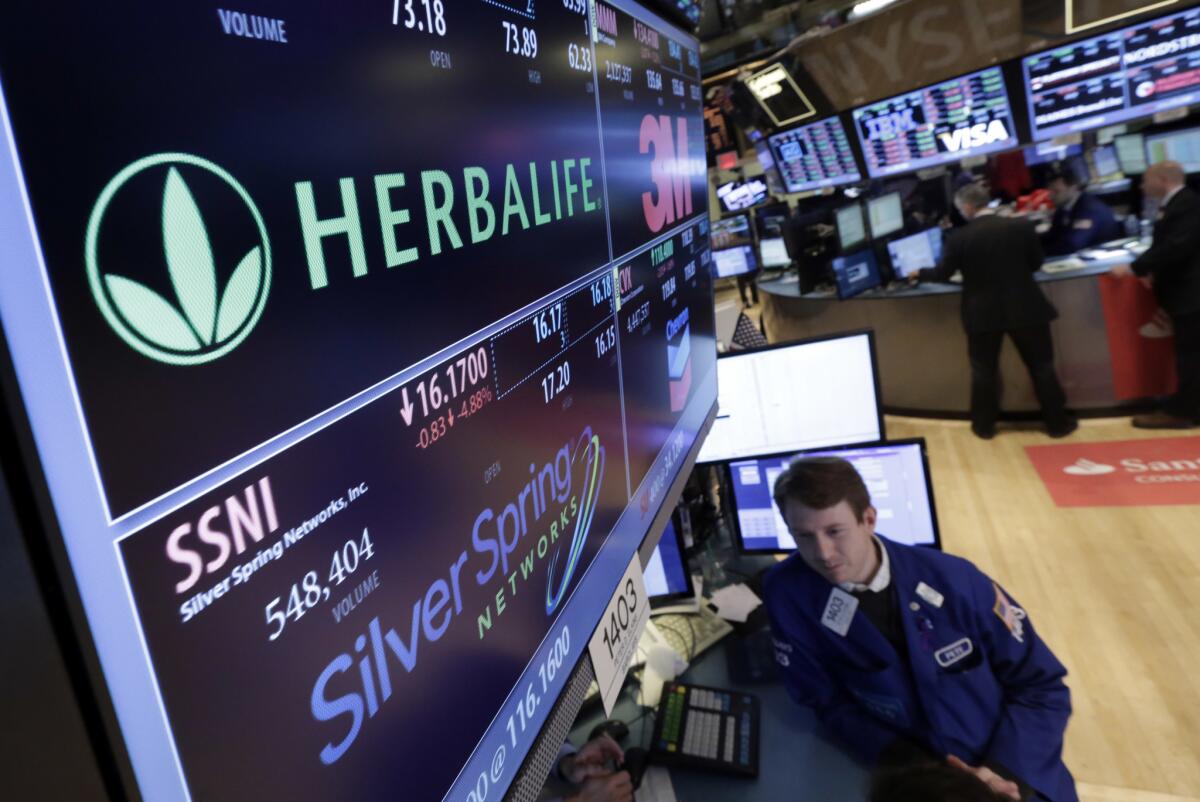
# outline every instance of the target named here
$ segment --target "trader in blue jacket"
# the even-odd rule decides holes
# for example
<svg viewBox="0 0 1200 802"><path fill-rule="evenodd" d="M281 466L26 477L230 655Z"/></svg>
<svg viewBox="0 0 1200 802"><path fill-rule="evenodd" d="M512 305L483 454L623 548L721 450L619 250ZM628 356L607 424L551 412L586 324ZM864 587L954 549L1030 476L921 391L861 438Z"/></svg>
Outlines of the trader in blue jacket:
<svg viewBox="0 0 1200 802"><path fill-rule="evenodd" d="M1062 760L1063 736L1071 710L1069 691L1063 681L1066 671L1037 634L1023 609L997 584L969 562L934 550L894 543L875 533L877 515L862 479L851 464L835 457L796 460L776 481L773 496L797 544L796 554L768 571L764 594L775 640L776 656L791 696L801 704L814 708L819 718L867 761L875 763L944 762L976 775L1002 796L1015 800L1078 801L1073 779Z"/></svg>
<svg viewBox="0 0 1200 802"><path fill-rule="evenodd" d="M1048 189L1056 208L1043 244L1043 250L1049 256L1063 256L1116 239L1121 235L1121 230L1111 210L1103 201L1085 192L1082 179L1071 169L1064 169L1049 180Z"/></svg>

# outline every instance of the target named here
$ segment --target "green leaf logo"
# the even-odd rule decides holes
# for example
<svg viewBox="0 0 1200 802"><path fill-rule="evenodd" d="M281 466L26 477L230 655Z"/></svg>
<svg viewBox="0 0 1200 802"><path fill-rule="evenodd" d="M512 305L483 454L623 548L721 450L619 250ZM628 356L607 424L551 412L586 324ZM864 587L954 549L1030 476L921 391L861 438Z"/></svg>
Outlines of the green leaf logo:
<svg viewBox="0 0 1200 802"><path fill-rule="evenodd" d="M90 288L103 316L121 339L143 355L168 364L187 365L210 362L233 350L253 330L265 306L270 283L270 247L262 217L246 191L229 173L205 159L182 153L167 153L143 158L123 169L103 190L91 214L84 248ZM174 295L171 299L121 274L119 265L102 272L96 252L104 218L114 197L130 179L144 171L166 167L161 208L161 236L164 266ZM199 167L219 177L234 193L256 225L261 241L241 258L224 287L218 287L218 271L206 225L192 193L178 168L182 165Z"/></svg>

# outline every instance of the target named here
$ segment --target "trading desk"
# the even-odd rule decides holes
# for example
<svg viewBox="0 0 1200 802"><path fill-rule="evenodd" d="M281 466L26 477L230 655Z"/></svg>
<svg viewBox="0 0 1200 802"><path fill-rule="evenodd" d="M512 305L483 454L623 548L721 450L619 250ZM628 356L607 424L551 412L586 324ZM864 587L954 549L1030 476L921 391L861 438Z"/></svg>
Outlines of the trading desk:
<svg viewBox="0 0 1200 802"><path fill-rule="evenodd" d="M781 681L750 685L735 685L728 676L725 649L738 636L735 632L697 658L678 680L706 686L736 689L757 695L761 701L760 774L753 779L676 767L670 769L674 790L680 802L779 802L785 800L851 800L864 798L868 769L845 752L819 723L810 709L799 706L790 699ZM624 747L648 744L654 724L652 714L631 725ZM604 719L602 710L581 720L571 732L571 742L581 746L591 729ZM641 715L635 704L636 693L627 691L614 712L614 718L629 722Z"/></svg>
<svg viewBox="0 0 1200 802"><path fill-rule="evenodd" d="M801 294L795 275L760 277L764 326L771 343L865 328L875 329L883 406L889 412L961 417L969 411L970 376L965 337L960 318L961 285L951 283L923 283L914 287L871 291L841 302L832 291ZM1060 314L1052 326L1056 367L1070 407L1080 412L1108 410L1131 405L1116 398L1098 277L1117 265L1132 262L1134 253L1124 252L1086 261L1073 257L1048 261L1035 277ZM1010 413L1036 412L1039 408L1028 375L1011 342L1006 341L1001 359L1002 409Z"/></svg>

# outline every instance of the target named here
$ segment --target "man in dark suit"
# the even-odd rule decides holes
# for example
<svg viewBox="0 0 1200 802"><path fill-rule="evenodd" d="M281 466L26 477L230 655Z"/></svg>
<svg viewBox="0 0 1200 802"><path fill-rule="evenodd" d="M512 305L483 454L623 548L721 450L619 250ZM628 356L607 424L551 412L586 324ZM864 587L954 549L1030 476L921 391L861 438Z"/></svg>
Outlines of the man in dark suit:
<svg viewBox="0 0 1200 802"><path fill-rule="evenodd" d="M1051 224L1043 243L1046 254L1050 256L1062 256L1115 239L1120 236L1120 229L1112 212L1104 202L1084 191L1083 182L1073 169L1065 168L1049 180L1048 189L1056 207Z"/></svg>
<svg viewBox="0 0 1200 802"><path fill-rule="evenodd" d="M985 440L994 436L999 400L998 363L1005 334L1013 341L1030 375L1048 432L1053 437L1065 437L1077 428L1077 423L1066 411L1064 393L1053 365L1053 345L1049 324L1058 314L1032 277L1043 263L1043 251L1033 226L1026 221L998 216L988 208L989 194L977 183L960 188L955 196L955 205L969 224L948 236L941 265L920 271L920 279L946 281L957 271L963 276L962 318L967 337L971 371L971 420L974 433Z"/></svg>
<svg viewBox="0 0 1200 802"><path fill-rule="evenodd" d="M1143 178L1143 192L1149 198L1159 201L1159 217L1154 226L1152 246L1130 266L1121 266L1111 271L1117 275L1128 275L1132 272L1151 283L1156 299L1174 323L1176 360L1179 390L1159 412L1135 417L1132 422L1135 427L1151 429L1185 429L1200 425L1200 196L1185 186L1185 172L1179 163L1166 161L1150 166Z"/></svg>

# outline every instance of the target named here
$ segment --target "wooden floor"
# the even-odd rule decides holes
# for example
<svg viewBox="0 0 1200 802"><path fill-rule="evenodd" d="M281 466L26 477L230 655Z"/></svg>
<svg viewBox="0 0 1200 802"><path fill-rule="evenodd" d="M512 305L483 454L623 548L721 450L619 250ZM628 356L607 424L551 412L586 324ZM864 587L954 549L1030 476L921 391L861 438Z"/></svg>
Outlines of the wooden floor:
<svg viewBox="0 0 1200 802"><path fill-rule="evenodd" d="M974 438L966 423L888 417L888 437L924 436L928 441L939 518L945 550L966 557L1002 583L1026 609L1039 632L1069 669L1074 712L1066 737L1066 762L1076 777L1083 802L1194 802L1200 799L1200 497L1195 507L1057 509L1024 452L1024 446L1056 442L1118 440L1154 436L1131 427L1126 419L1085 421L1069 441L1052 441L1033 429L1003 429L992 442Z"/></svg>

